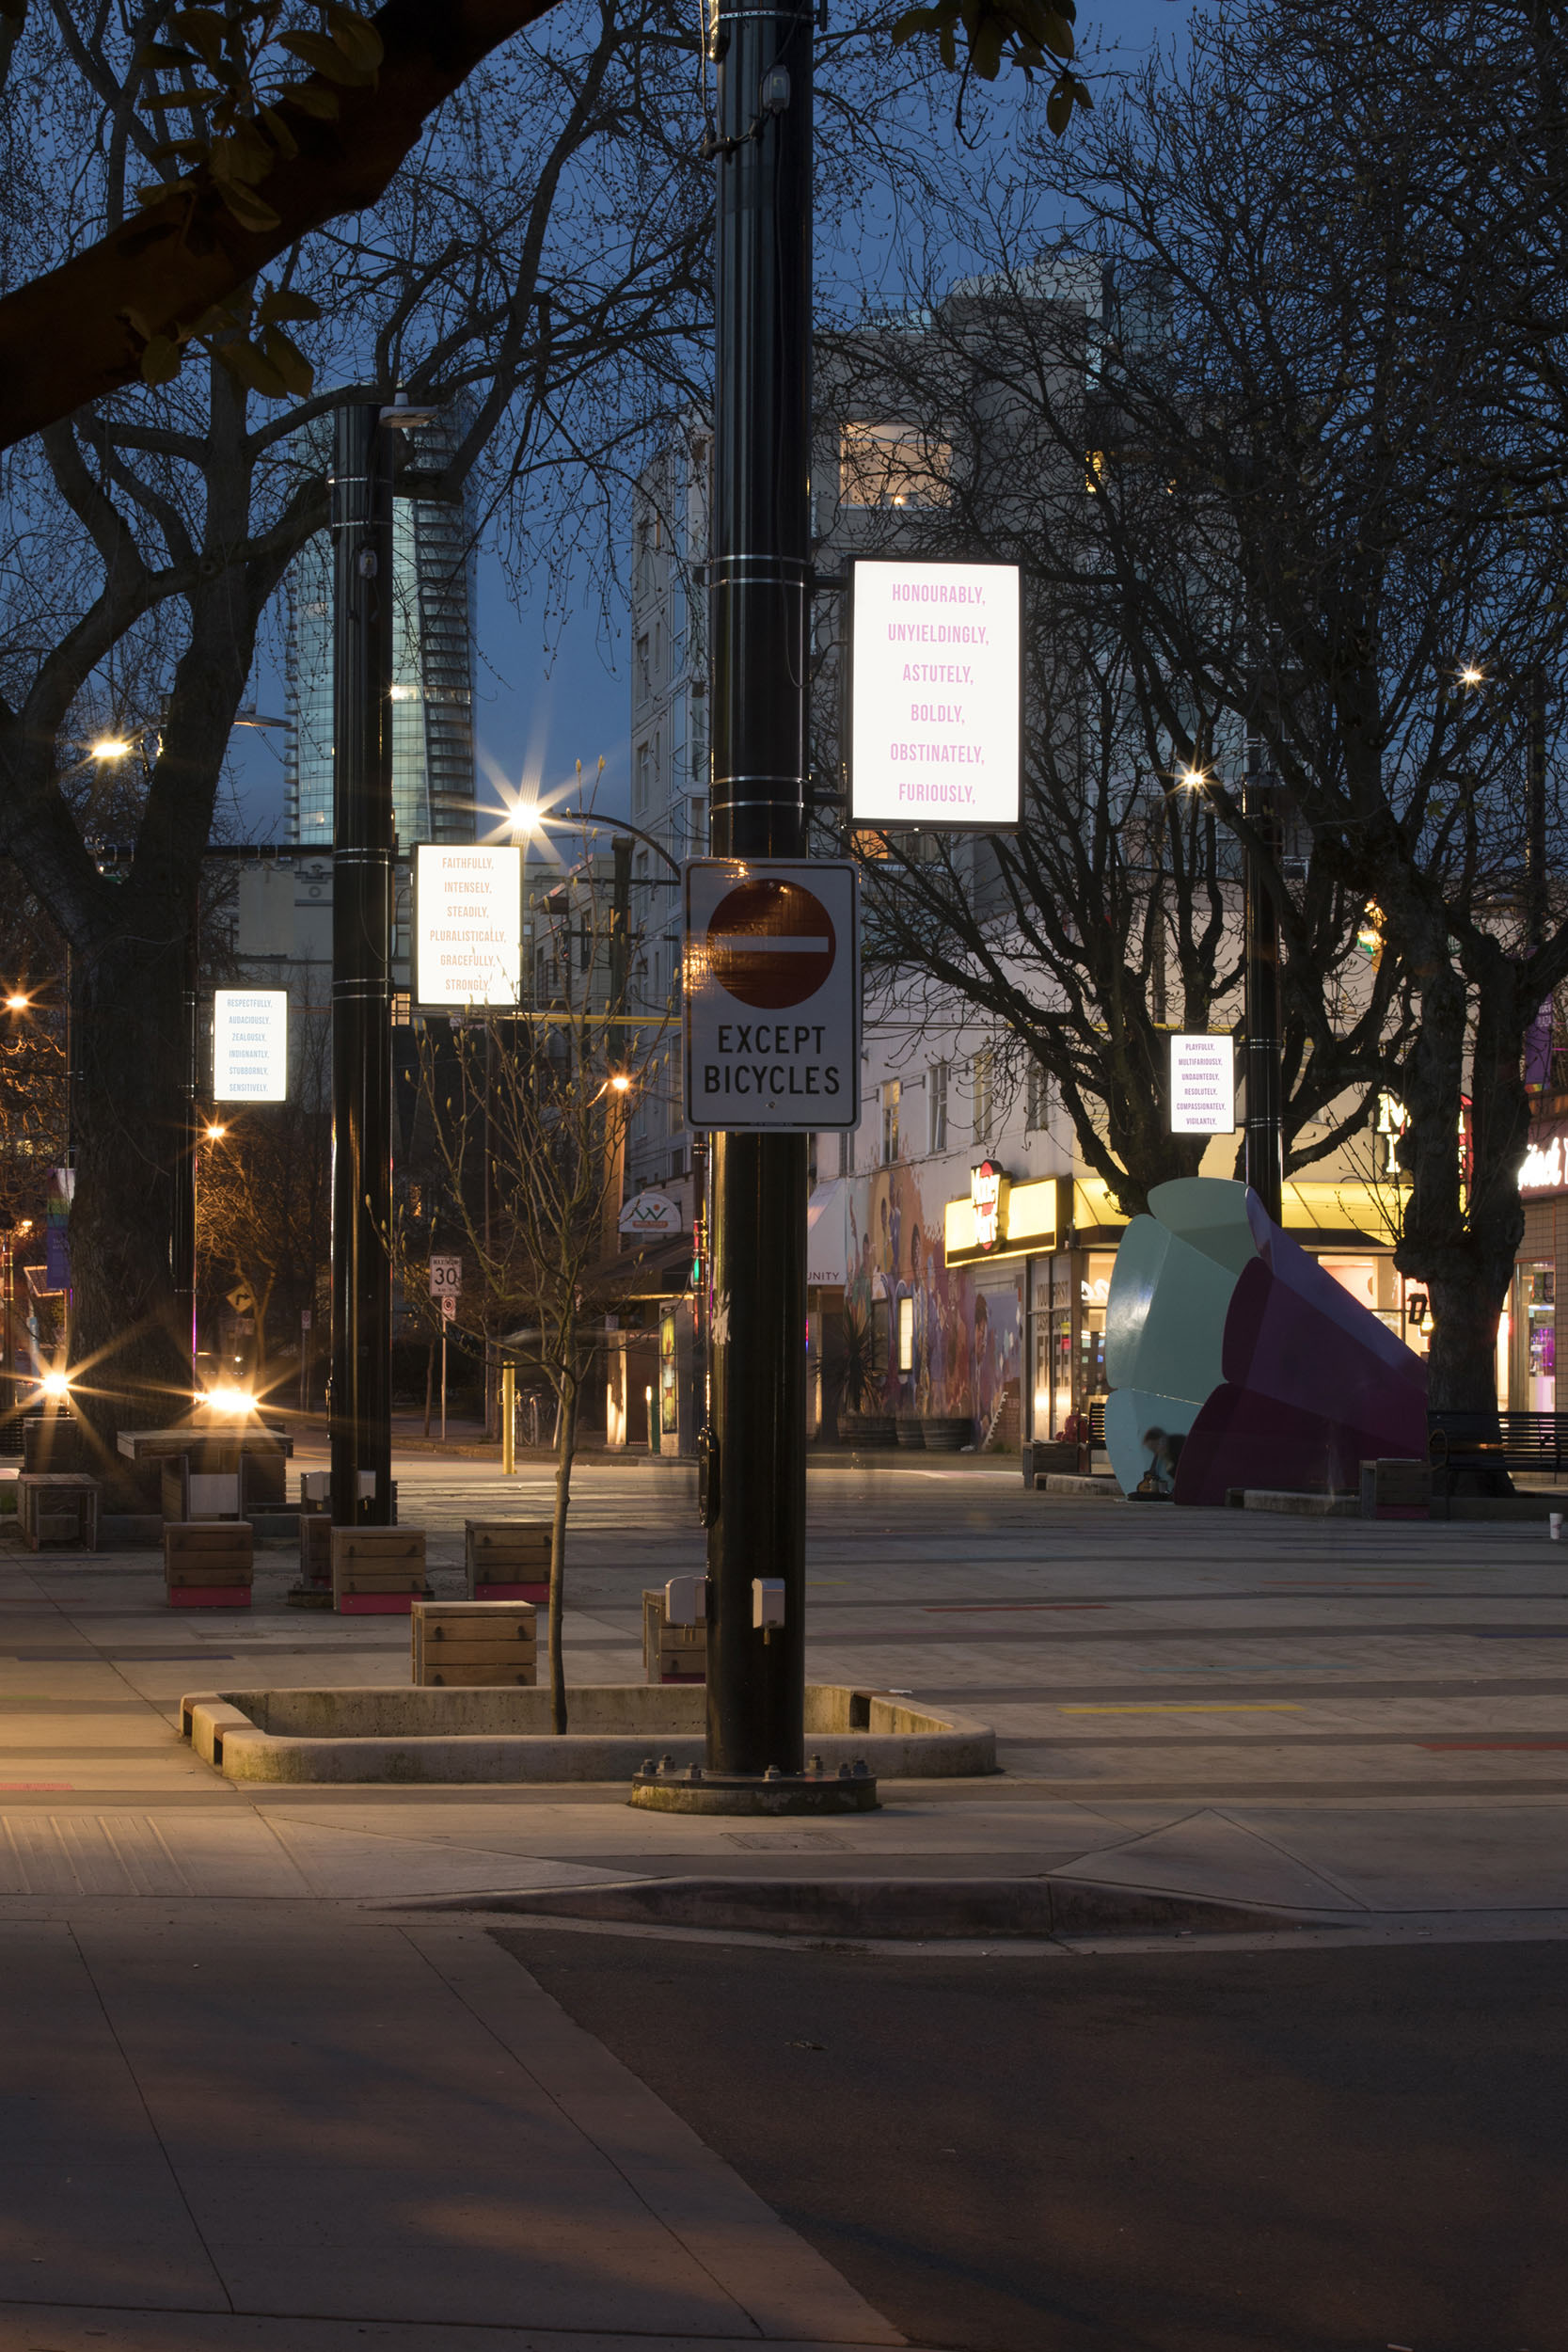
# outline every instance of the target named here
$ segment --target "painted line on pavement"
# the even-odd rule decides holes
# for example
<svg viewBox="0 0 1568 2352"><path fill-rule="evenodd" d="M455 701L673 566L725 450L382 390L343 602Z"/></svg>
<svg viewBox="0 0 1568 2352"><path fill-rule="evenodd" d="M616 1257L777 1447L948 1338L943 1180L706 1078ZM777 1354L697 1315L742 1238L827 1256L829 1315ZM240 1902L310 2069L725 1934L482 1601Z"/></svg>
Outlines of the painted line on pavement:
<svg viewBox="0 0 1568 2352"><path fill-rule="evenodd" d="M1104 1705L1063 1705L1058 1711L1074 1715L1103 1714L1195 1713L1281 1711L1302 1711L1298 1704L1286 1702L1203 1702L1179 1703L1145 1703Z"/></svg>

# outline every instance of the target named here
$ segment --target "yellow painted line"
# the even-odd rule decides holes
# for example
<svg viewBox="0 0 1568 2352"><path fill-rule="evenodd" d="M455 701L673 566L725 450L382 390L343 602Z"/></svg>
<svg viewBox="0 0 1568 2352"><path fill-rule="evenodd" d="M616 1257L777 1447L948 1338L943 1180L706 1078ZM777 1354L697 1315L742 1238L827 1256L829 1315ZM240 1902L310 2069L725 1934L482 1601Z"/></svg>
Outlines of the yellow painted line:
<svg viewBox="0 0 1568 2352"><path fill-rule="evenodd" d="M1102 1714L1290 1711L1303 1711L1295 1703L1193 1703L1102 1705L1063 1705L1059 1711L1073 1715Z"/></svg>

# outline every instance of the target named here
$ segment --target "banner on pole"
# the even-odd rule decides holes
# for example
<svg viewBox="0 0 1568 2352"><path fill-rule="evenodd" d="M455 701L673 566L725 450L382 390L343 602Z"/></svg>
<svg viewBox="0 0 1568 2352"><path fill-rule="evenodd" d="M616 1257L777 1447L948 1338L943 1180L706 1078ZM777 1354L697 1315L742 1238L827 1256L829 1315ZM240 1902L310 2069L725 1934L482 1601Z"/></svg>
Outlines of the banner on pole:
<svg viewBox="0 0 1568 2352"><path fill-rule="evenodd" d="M1229 1034L1174 1034L1170 1041L1170 1132L1174 1134L1216 1134L1235 1132L1234 1043Z"/></svg>
<svg viewBox="0 0 1568 2352"><path fill-rule="evenodd" d="M214 1099L217 1102L232 1101L261 1103L285 1101L288 1093L288 994L282 990L216 990L214 1000Z"/></svg>
<svg viewBox="0 0 1568 2352"><path fill-rule="evenodd" d="M1020 574L1018 565L860 559L852 564L849 814L854 824L884 829L1008 831L1019 828L1022 813L1022 637Z"/></svg>
<svg viewBox="0 0 1568 2352"><path fill-rule="evenodd" d="M504 845L448 846L425 843L418 846L415 892L416 1001L420 1006L516 1008L521 989L521 849Z"/></svg>

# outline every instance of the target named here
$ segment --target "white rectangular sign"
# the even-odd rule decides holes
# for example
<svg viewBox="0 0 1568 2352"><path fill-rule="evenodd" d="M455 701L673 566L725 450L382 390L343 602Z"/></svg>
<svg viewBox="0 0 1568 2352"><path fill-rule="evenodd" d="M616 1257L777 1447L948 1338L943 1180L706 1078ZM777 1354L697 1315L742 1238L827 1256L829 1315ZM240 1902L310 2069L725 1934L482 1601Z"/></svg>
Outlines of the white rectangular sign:
<svg viewBox="0 0 1568 2352"><path fill-rule="evenodd" d="M685 865L684 1061L687 1120L695 1130L808 1132L855 1127L860 1117L860 992L857 868L849 862L793 861L747 862L705 859Z"/></svg>
<svg viewBox="0 0 1568 2352"><path fill-rule="evenodd" d="M420 843L418 850L415 910L416 936L416 1001L421 1005L515 1007L520 997L521 950L521 849L514 846L450 846Z"/></svg>
<svg viewBox="0 0 1568 2352"><path fill-rule="evenodd" d="M288 995L283 990L216 990L214 1001L214 1101L281 1102L288 1097Z"/></svg>
<svg viewBox="0 0 1568 2352"><path fill-rule="evenodd" d="M458 1256L433 1256L429 1263L429 1280L430 1294L433 1297L462 1292L462 1259Z"/></svg>
<svg viewBox="0 0 1568 2352"><path fill-rule="evenodd" d="M1019 569L1016 565L911 561L857 560L852 565L850 808L853 822L881 828L1016 830L1021 820L1022 633Z"/></svg>
<svg viewBox="0 0 1568 2352"><path fill-rule="evenodd" d="M1234 1045L1230 1035L1176 1034L1170 1039L1170 1131L1174 1134L1212 1134L1235 1132Z"/></svg>

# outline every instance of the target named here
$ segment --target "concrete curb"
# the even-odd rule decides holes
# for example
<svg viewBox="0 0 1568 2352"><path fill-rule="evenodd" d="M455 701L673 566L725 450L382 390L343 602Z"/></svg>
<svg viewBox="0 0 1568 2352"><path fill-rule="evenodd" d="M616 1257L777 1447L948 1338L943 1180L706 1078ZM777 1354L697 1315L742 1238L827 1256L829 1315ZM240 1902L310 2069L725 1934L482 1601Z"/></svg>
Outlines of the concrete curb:
<svg viewBox="0 0 1568 2352"><path fill-rule="evenodd" d="M394 1907L494 1913L598 1923L871 1941L1058 1937L1112 1933L1258 1932L1291 1928L1354 1925L1341 1915L1301 1914L1186 1896L1165 1895L1047 1877L1021 1880L779 1880L680 1877L485 1895L441 1896Z"/></svg>
<svg viewBox="0 0 1568 2352"><path fill-rule="evenodd" d="M601 1692L578 1690L578 1704L594 1696L627 1702L619 1723L566 1735L499 1728L483 1721L486 1701L514 1712L547 1697L544 1692L394 1690L374 1686L364 1691L194 1692L181 1700L181 1727L198 1755L230 1780L278 1784L629 1783L652 1755L679 1768L706 1762L705 1695L701 1686L610 1686ZM966 1717L930 1715L882 1696L830 1686L809 1687L807 1746L830 1772L863 1759L873 1778L941 1779L989 1775L997 1772L994 1731ZM864 1705L863 1728L810 1729L813 1698L826 1708L839 1701L838 1721L847 1724ZM278 1733L263 1728L268 1702L276 1699L307 1720ZM325 1734L311 1719L340 1708L346 1729ZM411 1720L376 1723L397 1705ZM666 1717L636 1727L634 1710ZM442 1718L458 1728L434 1728Z"/></svg>

